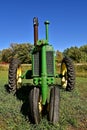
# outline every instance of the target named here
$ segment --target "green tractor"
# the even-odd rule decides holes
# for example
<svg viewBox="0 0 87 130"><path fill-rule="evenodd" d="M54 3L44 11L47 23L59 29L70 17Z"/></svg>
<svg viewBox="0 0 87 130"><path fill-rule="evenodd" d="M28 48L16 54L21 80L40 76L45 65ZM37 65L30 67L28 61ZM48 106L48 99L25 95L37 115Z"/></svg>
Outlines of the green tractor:
<svg viewBox="0 0 87 130"><path fill-rule="evenodd" d="M44 114L47 114L47 117L50 122L54 124L58 122L59 118L59 99L60 101L59 91L60 85L56 83L57 79L57 78L61 78L61 85L65 90L69 91L73 90L75 83L75 73L73 64L70 58L66 57L63 58L61 65L61 72L60 74L56 74L55 59L55 53L53 48L52 45L49 44L48 39L48 29L49 21L47 21L45 22L46 32L46 39L44 40L38 40L38 18L34 17L33 21L34 31L34 47L32 51L32 66L31 70L27 70L24 74L22 74L21 65L20 61L18 59L14 58L12 58L10 63L9 66L9 72L8 76L9 84L9 91L12 92L16 92L18 89L20 84L20 87L22 83L22 79L26 78L28 80L32 78L33 80L32 84L32 88L30 89L28 98L29 104L29 116L32 123L38 124L40 121L40 120Z"/></svg>

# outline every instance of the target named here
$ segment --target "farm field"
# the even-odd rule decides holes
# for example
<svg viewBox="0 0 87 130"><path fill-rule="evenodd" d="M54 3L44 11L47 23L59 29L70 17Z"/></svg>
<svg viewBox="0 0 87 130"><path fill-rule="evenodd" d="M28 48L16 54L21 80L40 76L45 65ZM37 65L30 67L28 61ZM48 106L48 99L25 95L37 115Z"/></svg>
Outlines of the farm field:
<svg viewBox="0 0 87 130"><path fill-rule="evenodd" d="M28 94L29 86L25 83L22 88L18 91L17 95L9 94L6 89L8 82L8 73L7 69L3 69L5 70L0 70L0 130L87 130L87 78L83 76L84 77L76 77L76 81L75 88L72 92L67 92L62 89L60 89L60 115L59 124L58 122L55 126L51 124L48 122L46 117L45 117L41 120L40 124L36 125L31 124L28 119L27 113L28 109L27 105L28 99ZM58 81L60 85L60 80L58 80Z"/></svg>

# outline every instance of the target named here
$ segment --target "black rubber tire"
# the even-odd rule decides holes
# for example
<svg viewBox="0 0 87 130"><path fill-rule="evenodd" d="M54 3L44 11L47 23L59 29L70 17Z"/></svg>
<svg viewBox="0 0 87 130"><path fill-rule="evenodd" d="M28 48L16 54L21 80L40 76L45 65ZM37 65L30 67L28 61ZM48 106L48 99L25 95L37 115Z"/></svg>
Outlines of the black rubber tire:
<svg viewBox="0 0 87 130"><path fill-rule="evenodd" d="M40 89L38 87L34 87L30 90L29 95L29 118L31 122L31 123L38 124L40 121L41 113L40 115L39 109L39 105L40 93Z"/></svg>
<svg viewBox="0 0 87 130"><path fill-rule="evenodd" d="M10 62L9 67L8 80L8 86L9 92L11 92L15 93L17 89L17 70L21 65L19 60L15 58L12 58Z"/></svg>
<svg viewBox="0 0 87 130"><path fill-rule="evenodd" d="M67 71L64 75L61 76L61 85L62 83L62 78L65 77L65 78L67 82L67 83L66 87L65 87L67 91L70 91L74 89L75 83L75 71L74 66L72 60L68 57L64 57L61 64L61 71L62 71L62 67L64 63L65 64ZM61 72L61 73L62 73L62 72Z"/></svg>
<svg viewBox="0 0 87 130"><path fill-rule="evenodd" d="M49 107L47 108L49 108L48 111L48 119L52 124L56 124L59 120L59 106L60 96L60 92L58 86L55 86L51 88L50 95Z"/></svg>

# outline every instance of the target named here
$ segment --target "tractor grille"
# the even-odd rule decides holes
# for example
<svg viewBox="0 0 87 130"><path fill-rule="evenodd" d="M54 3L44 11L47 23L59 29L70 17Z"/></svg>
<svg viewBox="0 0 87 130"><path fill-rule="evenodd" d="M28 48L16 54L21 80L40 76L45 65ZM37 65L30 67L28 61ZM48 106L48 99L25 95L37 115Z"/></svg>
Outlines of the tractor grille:
<svg viewBox="0 0 87 130"><path fill-rule="evenodd" d="M38 52L34 54L34 75L39 76L40 72L40 67L41 69L40 64L40 52Z"/></svg>
<svg viewBox="0 0 87 130"><path fill-rule="evenodd" d="M46 52L46 56L47 68L47 75L50 76L54 76L54 58L53 51L48 51Z"/></svg>
<svg viewBox="0 0 87 130"><path fill-rule="evenodd" d="M54 76L54 56L53 51L48 51L46 52L46 56L47 70L47 76ZM34 65L33 68L34 66L33 71L33 75L36 76L41 76L41 52L40 51L38 52L32 55L34 55Z"/></svg>

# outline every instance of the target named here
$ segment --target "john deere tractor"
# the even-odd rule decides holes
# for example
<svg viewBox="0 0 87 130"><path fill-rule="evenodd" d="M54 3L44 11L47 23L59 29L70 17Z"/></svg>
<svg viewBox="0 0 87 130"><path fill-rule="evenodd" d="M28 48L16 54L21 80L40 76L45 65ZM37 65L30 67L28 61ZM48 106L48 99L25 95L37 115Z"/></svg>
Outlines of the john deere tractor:
<svg viewBox="0 0 87 130"><path fill-rule="evenodd" d="M46 35L46 39L42 40L38 40L38 18L34 17L33 21L34 31L34 45L33 49L31 53L32 57L32 65L31 70L26 70L26 71L23 75L22 73L20 60L16 58L12 58L9 67L9 74L8 78L9 82L9 91L12 92L16 92L18 89L19 85L23 84L22 83L22 79L26 78L26 76L28 80L32 78L33 79L32 86L32 87L29 92L29 99L28 97L29 105L29 116L32 123L34 123L38 124L40 121L40 120L44 114L47 114L47 118L50 122L54 124L58 122L59 118L59 98L60 100L59 93L59 86L63 87L65 90L69 91L73 90L75 83L75 73L73 64L70 58L66 57L63 58L61 65L61 69L60 74L56 74L55 59L55 52L52 45L49 44L48 37L48 29L49 21L45 21ZM61 79L61 84L60 86L58 82L56 82L58 77Z"/></svg>

